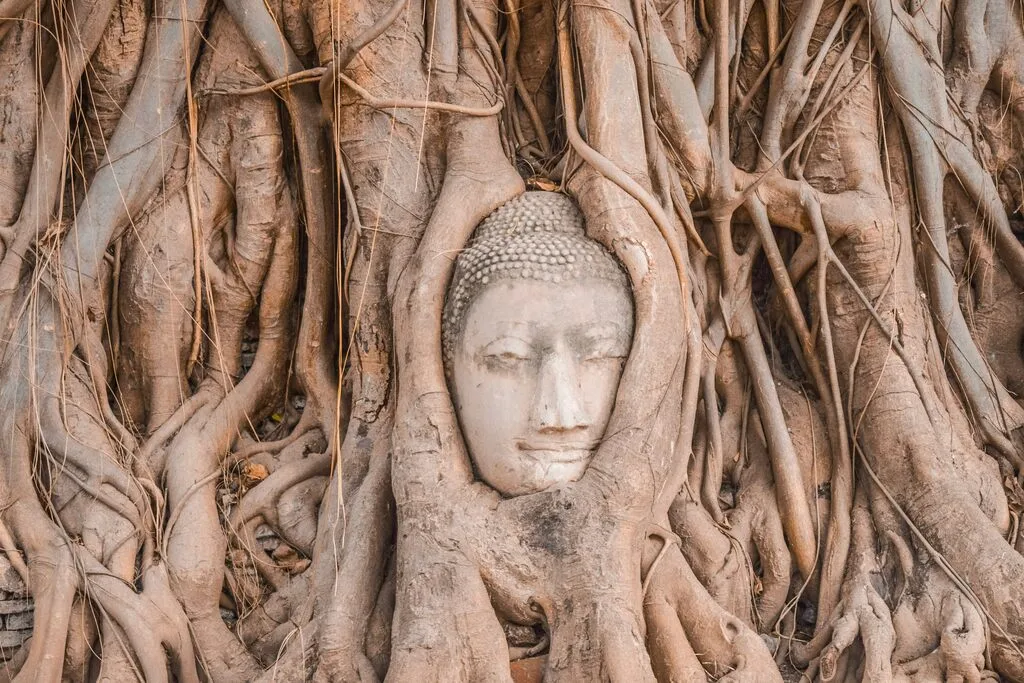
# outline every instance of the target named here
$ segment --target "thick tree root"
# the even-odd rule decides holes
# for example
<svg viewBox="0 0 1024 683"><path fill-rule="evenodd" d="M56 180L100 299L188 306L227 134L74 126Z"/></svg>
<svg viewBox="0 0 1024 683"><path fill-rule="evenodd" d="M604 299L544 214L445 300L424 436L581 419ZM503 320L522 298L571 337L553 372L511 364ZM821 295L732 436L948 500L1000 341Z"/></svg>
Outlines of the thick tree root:
<svg viewBox="0 0 1024 683"><path fill-rule="evenodd" d="M644 601L644 612L648 616L648 643L655 648L651 656L659 680L693 680L695 659L714 680L739 682L774 683L782 680L775 662L757 632L721 607L703 588L674 544L667 547L661 560L650 569L649 585ZM647 550L644 556L657 557L652 550Z"/></svg>

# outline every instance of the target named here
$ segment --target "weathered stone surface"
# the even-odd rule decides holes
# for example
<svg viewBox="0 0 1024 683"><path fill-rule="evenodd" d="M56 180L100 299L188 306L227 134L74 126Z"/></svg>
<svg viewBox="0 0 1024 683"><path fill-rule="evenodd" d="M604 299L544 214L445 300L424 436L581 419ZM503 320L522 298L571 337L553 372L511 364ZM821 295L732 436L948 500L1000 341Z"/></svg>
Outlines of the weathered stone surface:
<svg viewBox="0 0 1024 683"><path fill-rule="evenodd" d="M30 599L9 599L7 600L0 600L0 615L9 615L33 610L33 601Z"/></svg>
<svg viewBox="0 0 1024 683"><path fill-rule="evenodd" d="M5 622L6 629L10 631L17 630L31 630L33 625L34 612L29 611L12 614L7 615Z"/></svg>
<svg viewBox="0 0 1024 683"><path fill-rule="evenodd" d="M3 630L5 631L0 631L0 648L15 648L20 647L23 642L31 635L31 630L13 631Z"/></svg>
<svg viewBox="0 0 1024 683"><path fill-rule="evenodd" d="M21 594L25 592L25 586L20 576L7 559L0 553L0 596L4 593L12 593Z"/></svg>

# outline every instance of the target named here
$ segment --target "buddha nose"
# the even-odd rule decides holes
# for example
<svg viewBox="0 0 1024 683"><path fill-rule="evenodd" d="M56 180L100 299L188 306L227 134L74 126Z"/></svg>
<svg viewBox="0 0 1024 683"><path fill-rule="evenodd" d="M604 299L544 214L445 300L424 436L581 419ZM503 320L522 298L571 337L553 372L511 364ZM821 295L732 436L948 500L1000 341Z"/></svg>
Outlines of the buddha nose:
<svg viewBox="0 0 1024 683"><path fill-rule="evenodd" d="M589 423L584 406L578 371L573 354L567 349L556 349L544 358L539 369L538 388L535 402L533 419L535 427L542 433L567 431L588 427Z"/></svg>

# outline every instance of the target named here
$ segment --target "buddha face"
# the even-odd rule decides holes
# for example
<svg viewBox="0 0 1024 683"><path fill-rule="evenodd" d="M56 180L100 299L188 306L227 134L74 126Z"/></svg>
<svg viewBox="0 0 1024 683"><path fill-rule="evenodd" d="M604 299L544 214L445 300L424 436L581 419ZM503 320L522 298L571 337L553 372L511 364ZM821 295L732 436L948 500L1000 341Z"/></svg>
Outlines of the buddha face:
<svg viewBox="0 0 1024 683"><path fill-rule="evenodd" d="M633 326L632 298L626 288L604 279L585 278L554 283L523 279L499 281L485 287L470 305L461 337L456 342L451 363L452 388L460 422L479 478L508 497L546 490L581 478L605 432L614 403L620 376L631 345Z"/></svg>

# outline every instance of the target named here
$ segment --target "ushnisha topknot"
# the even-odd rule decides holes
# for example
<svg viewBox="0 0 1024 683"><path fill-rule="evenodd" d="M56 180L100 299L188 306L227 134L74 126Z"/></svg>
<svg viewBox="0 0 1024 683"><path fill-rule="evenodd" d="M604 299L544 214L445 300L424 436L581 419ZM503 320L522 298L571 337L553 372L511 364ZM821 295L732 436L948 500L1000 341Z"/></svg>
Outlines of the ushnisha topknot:
<svg viewBox="0 0 1024 683"><path fill-rule="evenodd" d="M442 342L446 364L453 356L455 345L462 332L466 314L475 299L485 287L494 282L521 278L555 283L586 278L604 279L628 289L628 280L617 260L601 244L586 236L583 216L573 200L565 194L546 191L529 191L511 200L492 212L477 228L467 247L457 256L453 279L449 288L442 321Z"/></svg>

